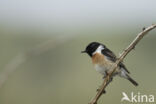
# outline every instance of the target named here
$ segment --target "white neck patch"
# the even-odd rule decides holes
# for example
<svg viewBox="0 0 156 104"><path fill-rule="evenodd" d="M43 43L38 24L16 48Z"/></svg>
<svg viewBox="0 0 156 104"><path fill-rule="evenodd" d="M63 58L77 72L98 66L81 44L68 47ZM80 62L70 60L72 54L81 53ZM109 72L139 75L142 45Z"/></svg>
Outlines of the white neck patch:
<svg viewBox="0 0 156 104"><path fill-rule="evenodd" d="M100 45L93 54L94 55L96 53L100 53L101 55L101 51L105 48L101 45Z"/></svg>

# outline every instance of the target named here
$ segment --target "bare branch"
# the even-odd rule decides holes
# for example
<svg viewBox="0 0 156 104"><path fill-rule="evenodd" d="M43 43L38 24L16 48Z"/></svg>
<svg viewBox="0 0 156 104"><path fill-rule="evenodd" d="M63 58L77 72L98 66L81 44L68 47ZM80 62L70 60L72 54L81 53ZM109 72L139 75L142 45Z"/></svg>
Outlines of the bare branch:
<svg viewBox="0 0 156 104"><path fill-rule="evenodd" d="M115 63L116 64L112 65L112 69L113 71L106 76L105 80L104 80L102 85L94 98L89 104L97 104L97 102L101 95L102 95L107 83L108 83L113 74L116 70L116 68L117 68L119 63L123 61L123 60L130 51L135 48L135 47L140 40L150 31L155 28L156 28L156 24L152 25L148 27L143 29L144 30L137 35L137 36L132 42L122 53L118 59Z"/></svg>

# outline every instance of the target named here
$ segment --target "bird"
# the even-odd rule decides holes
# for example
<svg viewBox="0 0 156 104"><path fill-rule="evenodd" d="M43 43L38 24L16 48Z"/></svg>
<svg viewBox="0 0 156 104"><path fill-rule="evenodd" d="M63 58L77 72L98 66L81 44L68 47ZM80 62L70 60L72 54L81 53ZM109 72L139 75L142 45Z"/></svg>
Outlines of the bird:
<svg viewBox="0 0 156 104"><path fill-rule="evenodd" d="M101 73L104 77L102 78L106 78L107 75L112 71L112 67L115 62L116 62L117 58L115 54L103 44L98 42L92 42L87 45L85 50L80 52L82 53L86 53L91 57L93 65L97 72ZM123 63L124 62L120 62L117 67L116 71L113 74L110 80L107 84L111 82L114 76L119 76L128 80L135 86L138 86L138 83L129 76L130 73L126 67ZM105 91L104 92L105 94Z"/></svg>

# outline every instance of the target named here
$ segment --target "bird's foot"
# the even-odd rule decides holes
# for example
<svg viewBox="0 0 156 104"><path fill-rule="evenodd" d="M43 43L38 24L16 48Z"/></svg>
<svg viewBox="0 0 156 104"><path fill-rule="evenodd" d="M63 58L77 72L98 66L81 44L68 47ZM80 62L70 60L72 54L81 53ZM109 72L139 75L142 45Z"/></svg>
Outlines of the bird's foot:
<svg viewBox="0 0 156 104"><path fill-rule="evenodd" d="M102 93L105 94L106 92L104 89ZM97 90L98 91L100 91L99 87Z"/></svg>
<svg viewBox="0 0 156 104"><path fill-rule="evenodd" d="M104 74L103 79L105 79L107 77L108 73L109 72L105 71L105 76Z"/></svg>

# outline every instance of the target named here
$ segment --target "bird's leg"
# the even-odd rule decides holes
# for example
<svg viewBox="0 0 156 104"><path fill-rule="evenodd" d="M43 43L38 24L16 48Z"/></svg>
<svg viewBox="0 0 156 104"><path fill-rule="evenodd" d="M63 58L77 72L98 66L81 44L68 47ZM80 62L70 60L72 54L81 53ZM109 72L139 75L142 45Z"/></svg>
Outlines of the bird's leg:
<svg viewBox="0 0 156 104"><path fill-rule="evenodd" d="M113 80L112 76L108 82L107 82L106 86L108 86L108 84ZM107 77L108 73L106 70L105 73L106 75L102 78L105 79ZM104 89L103 91L104 95L106 92ZM99 88L96 90L99 91L101 89Z"/></svg>
<svg viewBox="0 0 156 104"><path fill-rule="evenodd" d="M105 71L105 76L104 74L103 79L105 79L107 77L108 73L109 72Z"/></svg>

